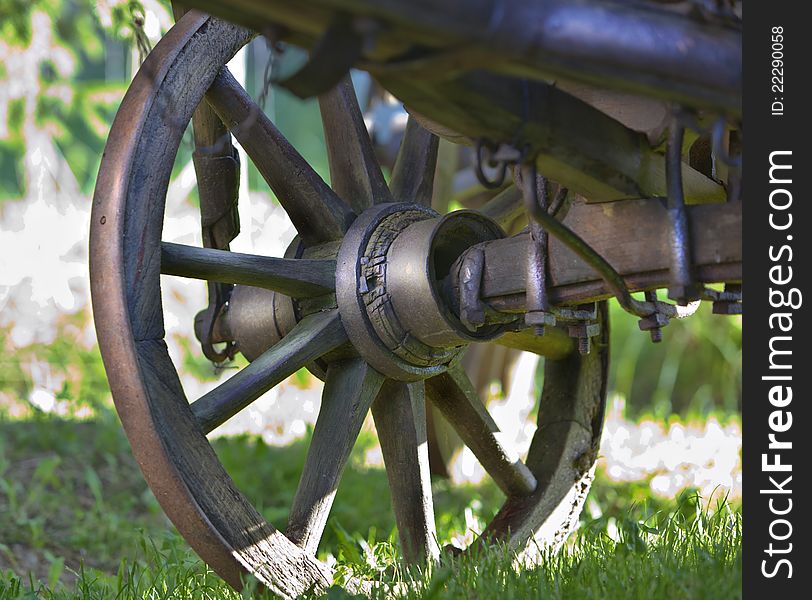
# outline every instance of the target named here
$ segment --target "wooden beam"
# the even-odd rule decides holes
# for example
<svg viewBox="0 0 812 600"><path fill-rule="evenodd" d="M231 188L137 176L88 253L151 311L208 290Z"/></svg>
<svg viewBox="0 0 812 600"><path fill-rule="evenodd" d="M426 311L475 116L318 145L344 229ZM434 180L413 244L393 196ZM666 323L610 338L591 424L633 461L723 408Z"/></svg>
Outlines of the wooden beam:
<svg viewBox="0 0 812 600"><path fill-rule="evenodd" d="M609 262L626 280L631 289L638 290L667 286L668 282L668 216L663 201L656 199L637 199L605 204L575 203L563 221ZM742 256L741 203L714 204L688 207L691 230L692 255L697 278L701 282L740 281ZM483 276L482 297L498 310L523 311L526 273L516 267L516 256L523 256L527 249L529 233L523 234L483 244L485 263ZM591 267L556 239L550 238L549 264L550 301L560 304L585 302L610 297L602 281ZM452 267L450 285L452 305L458 296L458 286L454 279L457 269Z"/></svg>

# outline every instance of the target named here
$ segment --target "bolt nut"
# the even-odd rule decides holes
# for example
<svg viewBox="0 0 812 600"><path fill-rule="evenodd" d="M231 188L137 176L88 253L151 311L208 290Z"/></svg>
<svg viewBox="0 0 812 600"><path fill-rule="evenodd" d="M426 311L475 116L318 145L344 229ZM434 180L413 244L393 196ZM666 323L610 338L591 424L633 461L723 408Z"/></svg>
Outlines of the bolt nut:
<svg viewBox="0 0 812 600"><path fill-rule="evenodd" d="M692 284L688 285L673 285L668 288L668 298L674 301L679 305L684 306L693 301L700 299L701 295L701 290L697 285Z"/></svg>
<svg viewBox="0 0 812 600"><path fill-rule="evenodd" d="M647 331L666 326L669 322L668 318L660 313L652 313L654 314L638 319L638 326L641 331Z"/></svg>
<svg viewBox="0 0 812 600"><path fill-rule="evenodd" d="M583 337L590 338L599 335L601 331L601 324L596 322L594 323L581 323L570 325L568 327L568 333L570 337Z"/></svg>
<svg viewBox="0 0 812 600"><path fill-rule="evenodd" d="M638 326L641 331L648 331L652 342L654 343L658 343L662 341L662 327L666 326L669 322L669 319L664 315L660 313L654 313L638 320Z"/></svg>
<svg viewBox="0 0 812 600"><path fill-rule="evenodd" d="M525 318L525 323L528 325L539 326L543 326L547 325L552 326L556 325L556 318L553 313L545 311L531 311L526 313Z"/></svg>
<svg viewBox="0 0 812 600"><path fill-rule="evenodd" d="M578 350L581 355L589 354L591 347L591 338L600 334L602 326L598 323L589 323L583 322L568 326L568 333L570 337L577 338L578 342Z"/></svg>
<svg viewBox="0 0 812 600"><path fill-rule="evenodd" d="M742 315L742 302L726 301L718 301L713 303L712 308L713 314L726 315Z"/></svg>

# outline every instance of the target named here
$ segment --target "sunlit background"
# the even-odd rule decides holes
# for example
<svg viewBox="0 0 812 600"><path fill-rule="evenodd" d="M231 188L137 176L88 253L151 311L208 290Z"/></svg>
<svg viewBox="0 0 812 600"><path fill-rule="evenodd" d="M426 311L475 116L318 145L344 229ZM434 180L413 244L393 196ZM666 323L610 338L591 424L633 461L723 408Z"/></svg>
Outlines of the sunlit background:
<svg viewBox="0 0 812 600"><path fill-rule="evenodd" d="M0 1L0 384L0 419L12 423L45 418L92 421L112 406L95 341L87 270L89 214L93 187L103 147L115 110L141 60L129 1L65 0L27 3ZM741 317L713 317L705 306L694 318L668 326L664 343L654 346L630 317L612 306L612 383L599 460L599 480L627 484L658 498L674 498L686 490L696 490L704 499L726 495L740 499L742 486L740 406ZM284 382L216 431L216 435L253 434L270 446L287 446L306 436L318 413L322 383L303 370ZM168 344L190 399L197 398L234 370L215 370L202 356L192 331L193 316L206 305L204 284L165 277L163 295ZM532 435L540 379L537 356L519 353L508 362L504 374L488 384L491 414L521 452L526 450ZM280 256L296 232L253 168L244 169L239 208L242 232L232 245L233 250ZM168 195L164 240L200 245L200 227L190 141L187 134L178 157ZM305 157L327 178L318 108L272 88L265 109ZM254 42L231 62L231 70L255 96L261 85L268 51L263 42ZM144 0L142 35L153 45L171 24L171 14L164 2ZM464 449L453 458L451 476L457 482L478 484L484 474L471 453ZM381 451L374 442L364 449L364 466L382 469ZM595 519L614 501L594 493L586 510ZM9 547L0 543L0 564L14 564ZM476 526L473 512L466 525Z"/></svg>

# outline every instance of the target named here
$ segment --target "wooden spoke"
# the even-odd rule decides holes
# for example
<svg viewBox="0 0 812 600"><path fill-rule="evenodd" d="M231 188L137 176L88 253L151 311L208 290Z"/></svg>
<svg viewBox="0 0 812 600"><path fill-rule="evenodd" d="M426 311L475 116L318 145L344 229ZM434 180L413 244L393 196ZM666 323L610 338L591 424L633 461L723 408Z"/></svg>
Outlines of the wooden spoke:
<svg viewBox="0 0 812 600"><path fill-rule="evenodd" d="M338 197L273 124L228 71L223 67L206 94L207 100L244 148L283 206L306 245L312 245L317 243L341 238L354 217L352 210Z"/></svg>
<svg viewBox="0 0 812 600"><path fill-rule="evenodd" d="M426 426L425 387L423 382L411 383L388 381L383 387L372 407L372 413L380 442L388 478L393 506L404 556L408 562L420 564L436 560L439 556L439 548L436 536L430 475Z"/></svg>
<svg viewBox="0 0 812 600"><path fill-rule="evenodd" d="M597 456L604 414L609 360L609 329L606 303L600 303L598 315L602 328L600 338L588 355L583 356L576 352L561 360L546 360L544 366L544 386L539 406L538 427L527 456L527 464L537 478L538 487L530 496L509 498L479 539L488 543L499 540L514 548L524 548L527 541L536 538L529 551L534 554L541 548L556 548L577 525L581 507L584 503L594 474L593 465Z"/></svg>
<svg viewBox="0 0 812 600"><path fill-rule="evenodd" d="M513 452L509 451L501 441L498 428L478 396L474 387L460 364L454 364L447 372L427 380L426 385L427 393L432 403L443 414L503 492L509 496L531 494L536 486L536 480L532 473Z"/></svg>
<svg viewBox="0 0 812 600"><path fill-rule="evenodd" d="M512 185L484 204L478 211L496 221L505 231L520 216L524 213L524 206L521 192L517 186Z"/></svg>
<svg viewBox="0 0 812 600"><path fill-rule="evenodd" d="M437 162L439 138L421 126L411 115L408 120L404 136L394 166L390 186L393 196L397 201L415 203L427 206L431 205L435 171Z"/></svg>
<svg viewBox="0 0 812 600"><path fill-rule="evenodd" d="M246 407L264 393L301 368L344 343L347 339L337 311L330 311L306 316L279 342L229 379L193 403L191 408L203 432L208 433Z"/></svg>
<svg viewBox="0 0 812 600"><path fill-rule="evenodd" d="M392 198L374 153L373 147L360 109L349 73L335 88L319 97L319 103L321 111L333 190L351 206L358 214L375 203L392 202Z"/></svg>
<svg viewBox="0 0 812 600"><path fill-rule="evenodd" d="M161 274L171 275L266 288L296 298L313 297L332 292L335 288L335 260L291 259L260 256L206 248L200 248L165 242L161 243Z"/></svg>
<svg viewBox="0 0 812 600"><path fill-rule="evenodd" d="M344 468L369 408L382 386L385 378L359 358L331 363L328 369L321 407L304 467L290 514L286 534L290 540L311 554L315 554Z"/></svg>

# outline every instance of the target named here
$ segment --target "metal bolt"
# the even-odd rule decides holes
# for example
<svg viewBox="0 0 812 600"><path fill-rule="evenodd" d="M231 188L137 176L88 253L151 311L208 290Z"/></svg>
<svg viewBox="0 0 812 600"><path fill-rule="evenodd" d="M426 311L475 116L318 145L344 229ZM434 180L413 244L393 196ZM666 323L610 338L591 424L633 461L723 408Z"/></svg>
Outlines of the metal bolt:
<svg viewBox="0 0 812 600"><path fill-rule="evenodd" d="M652 342L657 343L661 342L663 338L662 333L662 327L668 324L668 318L659 313L655 313L646 317L639 319L638 324L641 331L648 331ZM656 306L657 300L657 295L656 291L647 291L645 294L645 299Z"/></svg>
<svg viewBox="0 0 812 600"><path fill-rule="evenodd" d="M591 349L591 338L600 334L601 328L600 323L584 323L568 325L568 333L570 337L577 338L578 350L581 355L588 355Z"/></svg>
<svg viewBox="0 0 812 600"><path fill-rule="evenodd" d="M742 315L742 305L741 296L742 288L740 284L726 284L724 293L717 295L725 299L717 300L713 302L712 309L713 314L730 315Z"/></svg>
<svg viewBox="0 0 812 600"><path fill-rule="evenodd" d="M654 313L651 315L639 319L638 326L641 331L649 331L653 343L659 343L662 339L662 333L661 328L668 324L669 319L660 313Z"/></svg>
<svg viewBox="0 0 812 600"><path fill-rule="evenodd" d="M669 287L667 292L668 298L672 300L681 306L685 306L691 302L701 298L701 292L699 287L695 285L673 285Z"/></svg>
<svg viewBox="0 0 812 600"><path fill-rule="evenodd" d="M712 314L729 315L741 315L743 312L741 302L731 301L718 301L713 303L712 308Z"/></svg>

